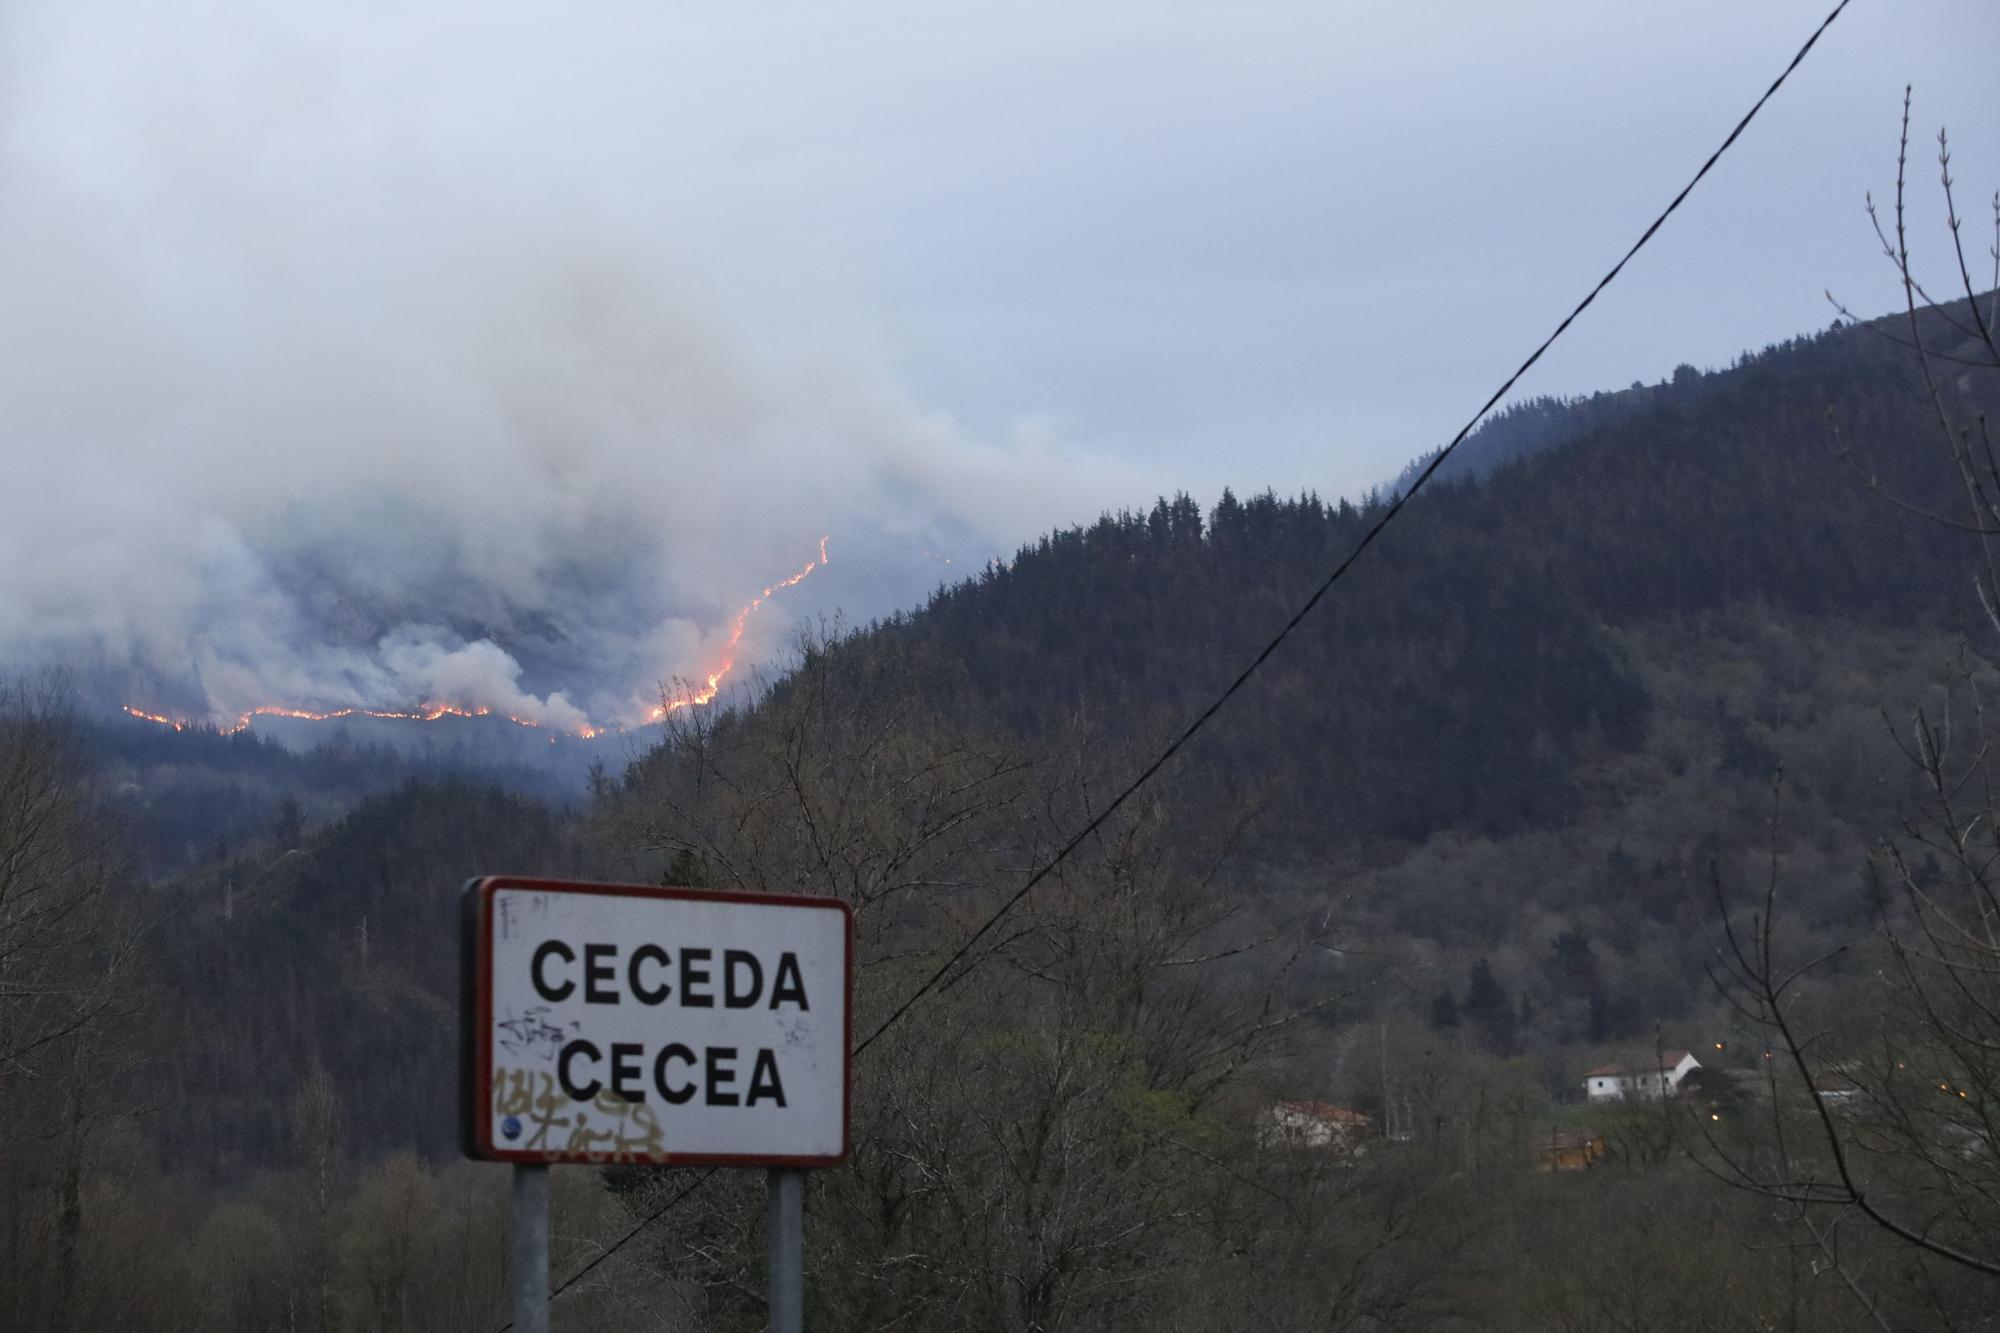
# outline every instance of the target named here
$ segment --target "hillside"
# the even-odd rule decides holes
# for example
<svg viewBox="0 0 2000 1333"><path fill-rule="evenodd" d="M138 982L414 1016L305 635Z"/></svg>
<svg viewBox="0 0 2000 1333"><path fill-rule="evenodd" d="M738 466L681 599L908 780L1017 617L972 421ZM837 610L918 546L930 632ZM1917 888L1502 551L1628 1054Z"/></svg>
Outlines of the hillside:
<svg viewBox="0 0 2000 1333"><path fill-rule="evenodd" d="M1506 465L1608 425L1620 422L1647 411L1660 398L1673 395L1675 386L1665 383L1653 388L1636 382L1628 389L1568 398L1544 396L1514 402L1496 410L1481 422L1438 471L1435 480L1442 482L1478 480ZM1435 450L1409 462L1386 488L1389 498L1404 493L1437 455ZM1686 366L1678 387L1685 388L1696 371Z"/></svg>
<svg viewBox="0 0 2000 1333"><path fill-rule="evenodd" d="M1954 513L1956 481L1907 354L1875 329L1840 328L1648 391L1650 406L1421 497L1181 760L1151 802L1189 827L1241 819L1215 901L1286 930L1323 920L1400 967L1394 987L1342 1012L1428 1018L1463 1002L1474 970L1488 967L1511 999L1499 1048L1538 1053L1553 1088L1585 1048L1672 1024L1691 1041L1726 1023L1705 973L1718 888L1738 894L1784 868L1787 927L1803 945L1866 935L1879 904L1867 857L1923 800L1921 776L1906 754L1910 710L1948 717L1994 679L1973 586L1977 541L1909 510ZM1043 847L1077 824L1225 683L1380 513L1380 506L1227 494L1206 513L1185 494L1041 539L976 579L939 590L924 608L814 649L768 699L634 765L617 808L647 846L740 847L746 829L815 819L806 792L849 785L851 803L904 801L867 746L874 726L1089 774L1074 804L1048 803ZM745 860L760 881L804 886L826 878L816 830L762 833ZM1307 967L1288 979L1290 999L1313 1005L1337 976ZM1337 1054L1313 1071L1330 1094L1366 1100ZM2000 377L1964 376L1950 390L1991 407ZM1560 949L1590 956L1588 984L1562 980ZM986 843L977 870L937 866L946 879L998 876Z"/></svg>
<svg viewBox="0 0 2000 1333"><path fill-rule="evenodd" d="M159 982L175 1003L157 1009L147 1079L174 1103L204 1111L155 1125L161 1163L205 1176L285 1160L298 1150L290 1126L296 1090L318 1075L337 1090L342 1139L373 1155L399 1149L440 1156L451 1150L457 1040L458 892L467 877L491 868L576 878L602 874L572 821L531 799L458 779L411 782L365 801L292 848L268 842L215 864L175 887L153 931Z"/></svg>
<svg viewBox="0 0 2000 1333"><path fill-rule="evenodd" d="M1189 761L1216 782L1257 784L1271 806L1260 836L1272 850L1316 854L1381 839L1414 841L1451 827L1497 833L1564 820L1587 765L1642 746L1656 701L1615 648L1615 631L1702 624L1731 609L1846 622L1868 630L1962 631L1977 613L1968 576L1978 549L1966 536L1914 519L1870 486L1923 510L1954 513L1956 484L1906 353L1867 330L1847 328L1773 348L1728 370L1649 390L1646 410L1607 415L1593 406L1540 407L1564 442L1511 461L1482 482L1440 486L1417 502L1237 701ZM1377 505L1228 493L1205 515L1186 495L1045 537L975 580L940 590L921 611L880 624L836 648L836 658L908 669L949 713L1025 735L1044 734L1078 715L1152 727L1187 717L1232 676L1377 517ZM2000 386L1968 378L1964 388L1993 400Z"/></svg>
<svg viewBox="0 0 2000 1333"><path fill-rule="evenodd" d="M364 801L415 780L472 779L560 806L581 800L588 764L616 760L623 751L564 738L560 749L499 719L469 719L404 725L374 720L294 728L285 744L274 725L225 733L211 727L172 728L113 714L87 723L87 740L109 808L116 813L131 874L148 883L164 883L210 862L223 861L269 839L282 851L299 844L306 829L335 820Z"/></svg>

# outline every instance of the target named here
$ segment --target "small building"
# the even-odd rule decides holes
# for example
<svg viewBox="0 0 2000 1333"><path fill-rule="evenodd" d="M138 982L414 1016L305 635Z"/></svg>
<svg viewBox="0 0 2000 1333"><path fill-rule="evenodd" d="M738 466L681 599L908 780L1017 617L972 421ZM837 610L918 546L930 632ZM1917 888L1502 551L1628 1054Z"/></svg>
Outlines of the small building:
<svg viewBox="0 0 2000 1333"><path fill-rule="evenodd" d="M1830 1072L1820 1076L1814 1083L1814 1091L1819 1101L1830 1109L1838 1109L1860 1103L1866 1096L1865 1090L1852 1078L1841 1072Z"/></svg>
<svg viewBox="0 0 2000 1333"><path fill-rule="evenodd" d="M1701 1066L1687 1050L1668 1050L1658 1054L1657 1058L1635 1066L1611 1064L1587 1071L1583 1078L1586 1096L1593 1102L1636 1100L1655 1100L1675 1094L1686 1077Z"/></svg>
<svg viewBox="0 0 2000 1333"><path fill-rule="evenodd" d="M1363 1141L1371 1136L1372 1118L1363 1113L1312 1100L1279 1100L1268 1110L1258 1134L1259 1143L1266 1148L1304 1148L1358 1152Z"/></svg>
<svg viewBox="0 0 2000 1333"><path fill-rule="evenodd" d="M1569 1171L1586 1169L1607 1153L1604 1135L1593 1129L1552 1130L1531 1136L1529 1143L1530 1158L1536 1169L1544 1171Z"/></svg>

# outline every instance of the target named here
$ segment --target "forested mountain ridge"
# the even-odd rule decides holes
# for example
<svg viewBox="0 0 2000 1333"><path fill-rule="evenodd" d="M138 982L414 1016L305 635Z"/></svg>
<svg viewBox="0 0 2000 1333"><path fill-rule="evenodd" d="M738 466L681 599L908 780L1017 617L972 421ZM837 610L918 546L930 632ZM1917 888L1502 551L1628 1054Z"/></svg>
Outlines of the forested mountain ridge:
<svg viewBox="0 0 2000 1333"><path fill-rule="evenodd" d="M206 863L229 860L234 854L269 839L282 851L300 844L307 829L337 818L369 798L416 780L474 779L558 805L581 798L581 786L559 770L510 761L505 749L464 744L419 748L372 741L341 723L310 749L296 749L247 729L226 733L211 727L168 727L120 715L88 722L87 743L110 809L116 811L131 872L147 882L163 883ZM496 731L508 724L471 719Z"/></svg>
<svg viewBox="0 0 2000 1333"><path fill-rule="evenodd" d="M1439 828L1520 829L1557 816L1569 799L1578 760L1595 749L1630 751L1642 738L1650 704L1597 630L1710 613L1740 603L1879 626L1960 627L1969 613L1968 541L1914 519L1870 487L1919 507L1949 512L1955 480L1935 447L1900 317L1790 340L1708 375L1683 366L1670 381L1571 400L1536 398L1502 410L1460 448L1429 490L1265 671L1194 758L1234 781L1269 789L1275 815L1264 836L1320 848L1376 837L1416 840ZM1161 731L1205 704L1378 517L1386 496L1355 503L1263 493L1202 506L1186 494L1046 535L975 578L938 589L923 608L874 625L833 648L843 660L879 660L922 677L933 699L965 720L1033 736L1081 715ZM254 736L172 731L117 718L95 728L102 768L149 877L160 879L295 822L320 823L410 777L463 771L548 800L574 795L554 774L451 751L410 753L338 736L303 754Z"/></svg>
<svg viewBox="0 0 2000 1333"><path fill-rule="evenodd" d="M1685 375L1635 410L1498 469L1482 482L1439 486L1418 499L1213 727L1189 762L1232 782L1268 778L1274 817L1266 835L1321 850L1373 836L1415 840L1447 826L1499 832L1564 818L1579 764L1595 753L1631 751L1645 736L1650 700L1609 648L1605 629L1702 620L1741 605L1880 628L1962 629L1977 612L1968 572L1978 551L1968 538L1898 507L1953 513L1956 485L1909 355L1878 328L1843 328L1776 347L1715 375ZM892 618L830 649L837 658L899 663L952 711L1034 735L1079 714L1181 720L1214 695L1377 519L1383 504L1225 494L1207 515L1186 495L1046 536L975 579L938 590L921 611ZM1994 386L1969 378L1952 392L1994 394Z"/></svg>
<svg viewBox="0 0 2000 1333"><path fill-rule="evenodd" d="M494 869L571 878L601 875L601 865L583 842L575 821L533 799L465 779L433 778L377 795L290 846L268 838L177 885L155 930L154 951L163 984L177 1002L161 1016L161 1043L177 1054L152 1072L177 1104L204 1107L204 1115L158 1124L161 1161L177 1169L225 1174L286 1159L295 1153L292 1095L316 1075L335 1091L343 1141L440 1155L450 1150L457 1036L458 891L468 876Z"/></svg>
<svg viewBox="0 0 2000 1333"><path fill-rule="evenodd" d="M1486 418L1438 470L1435 480L1443 482L1477 480L1505 465L1552 447L1590 431L1645 411L1665 384L1656 389L1636 383L1628 389L1567 398L1546 395L1509 403ZM1407 491L1440 451L1433 450L1409 462L1385 488L1390 499ZM1699 374L1690 367L1683 367L1689 376Z"/></svg>
<svg viewBox="0 0 2000 1333"><path fill-rule="evenodd" d="M1575 396L1542 395L1516 400L1496 409L1477 425L1438 470L1435 480L1444 482L1480 479L1507 465L1592 432L1649 412L1688 407L1727 381L1728 373L1784 362L1796 354L1823 344L1827 339L1858 331L1892 346L1907 342L1908 317L1900 313L1877 318L1865 326L1837 319L1824 333L1791 338L1758 352L1742 352L1719 374L1682 362L1670 376L1651 386L1637 380L1624 390L1602 390ZM1434 449L1408 462L1384 489L1389 497L1403 493L1438 455ZM1929 337L1952 331L1927 312L1925 318Z"/></svg>
<svg viewBox="0 0 2000 1333"><path fill-rule="evenodd" d="M1661 391L1656 408L1586 430L1474 482L1441 485L1414 501L1345 580L1177 761L1169 809L1251 811L1217 905L1341 920L1376 956L1408 959L1449 1013L1475 966L1508 997L1495 1049L1541 1051L1556 1088L1572 1052L1673 1024L1708 1025L1714 997L1705 976L1718 890L1758 883L1780 862L1797 881L1784 909L1793 937L1833 948L1868 926L1880 903L1867 858L1922 799L1905 723L1912 708L1949 715L1955 689L1994 680L1971 578L1980 550L1968 534L1910 512L1956 513L1958 484L1912 359L1891 322L1803 338ZM727 843L742 820L783 819L786 801L842 780L800 765L818 715L841 710L937 735L1007 736L1034 749L1082 744L1104 758L1088 789L1101 802L1228 681L1384 512L1380 499L1360 505L1264 494L1203 509L1186 494L1046 537L915 611L832 641L816 641L755 709L711 720L680 749L650 754L627 773L619 806L701 810L701 775L764 796L699 819L650 821L657 847ZM805 889L821 878L825 858L807 846L755 863L757 878ZM1594 959L1589 987L1567 990L1550 969L1555 940ZM1994 380L1960 375L1945 387L1953 406L1992 407ZM1290 998L1311 1005L1331 977L1310 975ZM1055 812L1073 828L1091 813L1080 803ZM1356 1096L1335 1068L1321 1091ZM859 748L825 768L874 762Z"/></svg>

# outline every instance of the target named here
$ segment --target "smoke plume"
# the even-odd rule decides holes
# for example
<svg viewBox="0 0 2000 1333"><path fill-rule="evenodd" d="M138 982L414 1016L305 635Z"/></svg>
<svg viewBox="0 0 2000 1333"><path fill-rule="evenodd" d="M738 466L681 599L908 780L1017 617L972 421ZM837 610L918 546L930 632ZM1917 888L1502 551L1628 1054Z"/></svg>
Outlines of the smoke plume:
<svg viewBox="0 0 2000 1333"><path fill-rule="evenodd" d="M738 311L701 256L646 230L645 213L558 189L532 167L548 144L427 141L421 87L350 81L339 46L257 27L256 6L220 7L231 43L147 9L117 28L34 7L10 20L0 160L0 465L7 480L0 534L0 663L67 662L145 707L224 722L268 703L323 710L446 702L568 728L637 720L670 680L710 671L738 608L831 543L833 563L759 611L745 642L749 657L770 650L800 613L837 606L863 617L917 597L937 577L926 548L982 559L1045 526L1149 493L1145 478L1065 452L1047 432L1025 427L982 438L899 389L876 342L788 326L780 302Z"/></svg>

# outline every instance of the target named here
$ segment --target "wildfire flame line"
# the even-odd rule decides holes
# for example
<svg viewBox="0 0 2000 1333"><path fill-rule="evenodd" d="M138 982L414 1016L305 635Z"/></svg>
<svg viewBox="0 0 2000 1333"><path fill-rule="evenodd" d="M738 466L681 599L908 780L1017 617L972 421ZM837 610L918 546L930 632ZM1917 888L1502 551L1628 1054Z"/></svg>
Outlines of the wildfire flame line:
<svg viewBox="0 0 2000 1333"><path fill-rule="evenodd" d="M647 711L643 724L655 723L680 710L711 703L720 692L722 682L736 665L736 654L752 614L776 593L800 584L817 569L831 562L827 553L828 537L819 539L818 558L807 562L797 573L768 586L737 612L723 650L723 662L707 675L703 686L678 698L667 700ZM394 720L435 721L445 717L470 718L493 716L495 711L485 706L464 707L431 700L409 710L381 710L353 707L324 711L298 709L275 705L259 705L239 714L233 724L216 728L222 735L233 735L248 729L257 717L274 717L320 722L359 717ZM122 711L134 718L180 731L196 728L197 722L149 711L127 704ZM594 739L612 728L585 723L574 733L584 739ZM543 729L545 723L511 714L498 715L524 728Z"/></svg>
<svg viewBox="0 0 2000 1333"><path fill-rule="evenodd" d="M735 653L745 632L749 618L765 601L778 592L801 583L818 568L830 563L827 551L828 537L820 538L818 559L807 563L796 573L765 588L736 614L730 635L723 648L724 659L714 672L708 674L702 687L675 699L666 699L648 711L645 720L648 724L660 721L674 713L690 707L707 705L720 693L721 683L735 666Z"/></svg>
<svg viewBox="0 0 2000 1333"><path fill-rule="evenodd" d="M434 721L444 717L478 718L492 715L494 710L483 706L466 708L432 701L410 711L380 710L351 707L327 711L296 709L273 705L260 705L240 714L231 725L215 727L222 735L232 735L247 729L256 717L267 716L321 722L357 717L403 720ZM188 720L150 712L126 704L123 711L134 718L170 727L177 731L190 729L198 725ZM505 713L506 719L524 727L539 728L545 724ZM583 735L596 735L596 728L588 728Z"/></svg>

